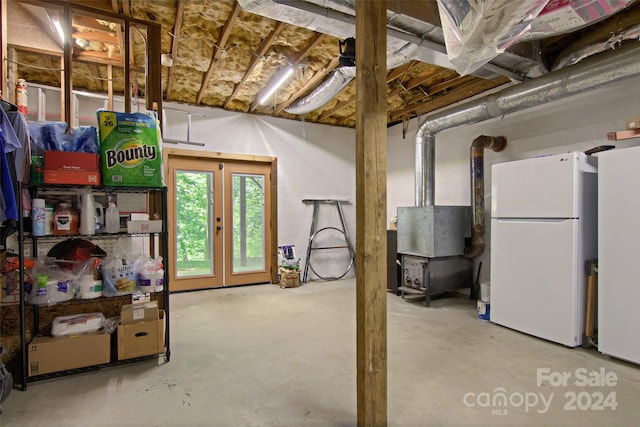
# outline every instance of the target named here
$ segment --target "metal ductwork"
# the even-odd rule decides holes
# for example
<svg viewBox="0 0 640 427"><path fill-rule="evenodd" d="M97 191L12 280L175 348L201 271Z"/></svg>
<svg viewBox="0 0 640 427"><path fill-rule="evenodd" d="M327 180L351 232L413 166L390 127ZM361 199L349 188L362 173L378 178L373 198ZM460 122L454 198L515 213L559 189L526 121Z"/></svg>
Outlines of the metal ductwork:
<svg viewBox="0 0 640 427"><path fill-rule="evenodd" d="M355 33L355 0L349 0L238 0L243 9L256 14L342 39L352 38ZM410 16L387 10L387 68L391 69L411 60L416 60L455 70L448 58L444 42L444 31L438 26ZM519 49L503 53L472 74L489 80L504 77L519 81L524 80L524 76L533 77L546 73L546 69L540 61L538 48ZM284 110L292 114L303 114L319 108L334 97L348 83L337 69L328 80L307 97ZM523 43L522 45L532 46L536 43Z"/></svg>
<svg viewBox="0 0 640 427"><path fill-rule="evenodd" d="M565 98L640 74L640 43L632 43L618 49L596 55L577 64L545 75L505 89L500 92L458 106L427 117L419 126L416 137L415 176L415 198L416 206L432 206L434 202L434 190L435 140L436 134L442 131L487 120Z"/></svg>
<svg viewBox="0 0 640 427"><path fill-rule="evenodd" d="M351 82L355 76L355 67L341 67L332 71L330 77L326 80L312 92L308 95L297 100L288 107L284 109L285 112L298 115L307 113L323 106L336 96L339 92Z"/></svg>
<svg viewBox="0 0 640 427"><path fill-rule="evenodd" d="M284 110L288 113L298 115L313 111L323 106L332 99L356 77L356 66L343 66L337 68L330 73L330 77L326 80L307 96L297 100ZM410 58L399 55L395 55L387 58L387 69L393 69L411 60Z"/></svg>
<svg viewBox="0 0 640 427"><path fill-rule="evenodd" d="M499 152L505 149L507 145L507 140L503 137L494 137L481 135L474 140L470 147L471 202L472 227L471 242L470 246L465 247L463 257L469 259L477 258L484 252L485 244L484 193L484 149L491 149L495 152Z"/></svg>

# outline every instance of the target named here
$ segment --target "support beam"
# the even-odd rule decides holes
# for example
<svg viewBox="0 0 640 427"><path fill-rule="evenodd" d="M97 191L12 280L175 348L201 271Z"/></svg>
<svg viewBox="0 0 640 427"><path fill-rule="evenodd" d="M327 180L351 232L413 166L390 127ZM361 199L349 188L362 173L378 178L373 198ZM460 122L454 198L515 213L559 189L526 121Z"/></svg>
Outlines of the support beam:
<svg viewBox="0 0 640 427"><path fill-rule="evenodd" d="M387 384L386 239L386 165L387 161L386 132L386 89L386 1L356 1L356 103L357 107L356 130L356 231L357 238L356 269L357 387L357 426L387 426Z"/></svg>

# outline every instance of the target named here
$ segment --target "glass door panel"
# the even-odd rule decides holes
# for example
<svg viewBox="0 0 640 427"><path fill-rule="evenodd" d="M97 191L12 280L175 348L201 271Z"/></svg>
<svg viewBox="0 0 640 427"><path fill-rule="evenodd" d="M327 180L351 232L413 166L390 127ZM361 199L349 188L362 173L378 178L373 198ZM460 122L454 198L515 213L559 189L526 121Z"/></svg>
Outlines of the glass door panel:
<svg viewBox="0 0 640 427"><path fill-rule="evenodd" d="M169 188L169 270L171 275L170 290L175 291L193 290L223 286L223 252L222 209L223 200L222 191L222 174L219 161L209 159L182 157L176 157L169 160L169 174L171 181Z"/></svg>
<svg viewBox="0 0 640 427"><path fill-rule="evenodd" d="M271 281L271 229L267 207L271 204L270 181L270 166L256 164L235 162L224 162L225 231L225 286L242 284L263 283Z"/></svg>
<svg viewBox="0 0 640 427"><path fill-rule="evenodd" d="M233 273L242 273L265 270L265 220L264 197L264 176L259 175L239 174L233 173L232 178L233 204L232 209L233 223L232 236L233 248L233 256L232 269Z"/></svg>
<svg viewBox="0 0 640 427"><path fill-rule="evenodd" d="M213 221L213 174L209 172L187 171L176 171L176 219L177 227L176 250L177 258L176 273L177 277L198 276L215 274L213 261L214 257L213 232L211 225Z"/></svg>

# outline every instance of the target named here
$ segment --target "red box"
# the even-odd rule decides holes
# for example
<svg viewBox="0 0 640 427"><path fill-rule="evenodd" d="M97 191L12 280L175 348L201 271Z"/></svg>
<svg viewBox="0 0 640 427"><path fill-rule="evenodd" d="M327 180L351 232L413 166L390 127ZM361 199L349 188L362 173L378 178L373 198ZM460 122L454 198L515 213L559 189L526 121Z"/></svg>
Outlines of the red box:
<svg viewBox="0 0 640 427"><path fill-rule="evenodd" d="M82 185L99 186L101 178L100 172L73 171L59 170L44 170L44 183L53 184L73 184Z"/></svg>
<svg viewBox="0 0 640 427"><path fill-rule="evenodd" d="M44 160L44 169L52 171L56 170L61 171L86 172L99 172L100 156L97 154L78 152L45 151Z"/></svg>

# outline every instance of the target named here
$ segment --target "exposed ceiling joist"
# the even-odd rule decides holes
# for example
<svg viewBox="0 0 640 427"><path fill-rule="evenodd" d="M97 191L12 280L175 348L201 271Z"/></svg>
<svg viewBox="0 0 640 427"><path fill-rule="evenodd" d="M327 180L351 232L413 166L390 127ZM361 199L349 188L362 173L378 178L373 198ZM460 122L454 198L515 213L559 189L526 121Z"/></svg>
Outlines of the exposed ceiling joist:
<svg viewBox="0 0 640 427"><path fill-rule="evenodd" d="M411 61L389 71L387 75L387 84L401 77L412 68L416 65L417 61ZM328 118L338 111L351 104L356 100L356 96L352 96L352 97L343 101L336 103L335 106L327 110L321 115L319 119L320 121L324 120Z"/></svg>
<svg viewBox="0 0 640 427"><path fill-rule="evenodd" d="M277 22L274 28L268 36L263 40L258 50L254 55L247 69L240 82L235 85L232 93L225 101L222 108L227 108L229 104L236 95L242 86L250 76L258 63L271 47L284 28L284 22Z"/></svg>
<svg viewBox="0 0 640 427"><path fill-rule="evenodd" d="M196 97L196 104L201 104L204 94L212 75L218 56L222 50L226 48L227 42L234 24L241 10L240 3L235 2L233 10L224 25L220 33L220 35L217 41L214 45L212 57L207 71L203 77L201 85Z"/></svg>
<svg viewBox="0 0 640 427"><path fill-rule="evenodd" d="M417 63L418 62L414 60L408 62L393 69L388 72L387 78L387 82L393 81L394 80L402 76L414 67Z"/></svg>
<svg viewBox="0 0 640 427"><path fill-rule="evenodd" d="M74 14L72 18L72 26L75 28L107 33L108 34L115 34L115 32L107 26L100 23L97 19L87 16Z"/></svg>
<svg viewBox="0 0 640 427"><path fill-rule="evenodd" d="M472 81L454 90L448 91L444 95L432 97L428 102L394 111L390 115L391 123L422 115L454 103L457 100L473 96L482 92L500 86L508 80L479 80Z"/></svg>
<svg viewBox="0 0 640 427"><path fill-rule="evenodd" d="M171 50L170 54L172 60L172 64L176 64L178 53L179 40L182 29L182 26L184 14L184 0L178 0L176 6L176 16L173 31ZM170 97L171 94L174 76L174 68L172 65L168 70L168 78L165 93L166 97Z"/></svg>
<svg viewBox="0 0 640 427"><path fill-rule="evenodd" d="M77 31L70 36L74 39L83 39L85 40L111 44L118 45L118 39L114 33L100 32L93 31L91 32L87 31L83 32Z"/></svg>
<svg viewBox="0 0 640 427"><path fill-rule="evenodd" d="M291 61L290 65L295 67L299 65L304 58L308 56L312 49L318 45L325 35L320 33L315 33L310 42L301 50L297 54L293 60ZM249 109L249 112L252 112L259 106L258 97L256 96ZM293 94L289 97L287 106L298 98ZM307 88L302 93L306 92ZM286 106L281 108L283 109L287 107ZM301 93L298 90L297 93Z"/></svg>
<svg viewBox="0 0 640 427"><path fill-rule="evenodd" d="M350 104L354 102L355 102L355 97L353 97L337 103L335 106L330 109L325 111L319 118L321 121L326 119L333 115L336 112L340 110Z"/></svg>
<svg viewBox="0 0 640 427"><path fill-rule="evenodd" d="M321 42L325 35L321 33L315 33L312 39L296 56L292 62L292 65L297 66L303 59L309 55L310 51L314 48Z"/></svg>

